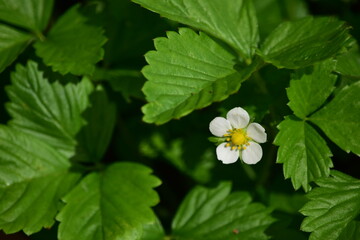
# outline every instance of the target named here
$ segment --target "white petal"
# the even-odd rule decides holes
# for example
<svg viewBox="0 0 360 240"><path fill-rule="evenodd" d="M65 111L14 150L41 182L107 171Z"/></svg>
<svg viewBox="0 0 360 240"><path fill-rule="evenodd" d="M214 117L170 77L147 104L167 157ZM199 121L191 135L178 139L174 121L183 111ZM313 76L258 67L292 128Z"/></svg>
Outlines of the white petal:
<svg viewBox="0 0 360 240"><path fill-rule="evenodd" d="M225 147L226 143L221 143L216 149L217 158L225 164L230 164L236 162L239 157L239 151L237 150L231 150L231 147Z"/></svg>
<svg viewBox="0 0 360 240"><path fill-rule="evenodd" d="M242 151L242 153L241 157L244 162L248 164L255 164L261 160L263 154L262 149L260 145L254 142L249 142L250 144L246 149Z"/></svg>
<svg viewBox="0 0 360 240"><path fill-rule="evenodd" d="M240 107L238 107L231 109L227 114L227 119L230 121L231 125L235 128L243 128L247 126L249 122L250 118L248 113L244 109Z"/></svg>
<svg viewBox="0 0 360 240"><path fill-rule="evenodd" d="M247 135L254 140L259 143L263 143L266 142L267 138L267 133L266 135L265 130L260 124L256 123L250 123L247 129Z"/></svg>
<svg viewBox="0 0 360 240"><path fill-rule="evenodd" d="M231 125L229 121L222 117L217 117L211 121L209 125L209 129L212 134L218 137L223 137L224 134L227 134L227 131L231 129Z"/></svg>

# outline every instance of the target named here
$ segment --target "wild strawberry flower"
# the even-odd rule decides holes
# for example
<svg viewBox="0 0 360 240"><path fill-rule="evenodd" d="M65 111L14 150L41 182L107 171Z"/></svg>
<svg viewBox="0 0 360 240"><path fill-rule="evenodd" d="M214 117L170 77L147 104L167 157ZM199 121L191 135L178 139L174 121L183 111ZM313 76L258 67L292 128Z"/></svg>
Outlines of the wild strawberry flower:
<svg viewBox="0 0 360 240"><path fill-rule="evenodd" d="M264 143L267 139L267 135L264 128L258 123L249 123L250 119L249 115L246 110L240 107L237 107L230 110L227 114L226 119L222 117L215 117L210 123L209 128L211 133L223 141L216 149L217 158L225 164L235 163L239 157L244 162L248 164L255 164L261 160L263 153L261 146L257 143Z"/></svg>

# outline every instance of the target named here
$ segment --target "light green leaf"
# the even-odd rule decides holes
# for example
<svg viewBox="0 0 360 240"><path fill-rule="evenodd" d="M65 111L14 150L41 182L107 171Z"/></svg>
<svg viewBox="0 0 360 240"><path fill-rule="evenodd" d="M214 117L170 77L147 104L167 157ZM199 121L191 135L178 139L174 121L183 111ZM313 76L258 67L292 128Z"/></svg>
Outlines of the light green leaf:
<svg viewBox="0 0 360 240"><path fill-rule="evenodd" d="M24 33L20 31L9 27L5 25L0 24L0 56L1 54L0 63L0 72L1 72L16 59L19 54L24 50L31 40L32 36Z"/></svg>
<svg viewBox="0 0 360 240"><path fill-rule="evenodd" d="M43 77L43 72L39 71L36 62L29 61L26 67L17 64L16 71L11 76L13 84L6 89L11 102L6 105L8 112L13 118L8 124L32 135L54 147L69 157L73 155L76 142L75 137L79 130L85 123L81 116L82 112L88 107L89 103L88 96L92 90L93 86L87 79L83 79L80 83L75 85L70 83L63 87L59 82L50 84L47 79Z"/></svg>
<svg viewBox="0 0 360 240"><path fill-rule="evenodd" d="M284 174L285 178L291 178L294 189L298 189L302 186L306 192L311 189L309 183L321 177L328 176L330 173L330 169L333 165L330 158L332 155L330 150L327 146L326 142L307 122L297 120L291 117L289 117L280 123L278 127L280 130L273 143L280 146L277 156L277 163L283 163Z"/></svg>
<svg viewBox="0 0 360 240"><path fill-rule="evenodd" d="M158 218L156 221L149 224L145 224L143 227L143 235L141 236L141 240L165 240L165 233L163 228Z"/></svg>
<svg viewBox="0 0 360 240"><path fill-rule="evenodd" d="M82 114L87 123L80 131L75 138L79 141L76 150L75 161L82 162L95 162L101 160L110 142L114 127L116 118L116 108L115 104L109 101L106 93L100 84L95 91L91 94L90 98L91 106Z"/></svg>
<svg viewBox="0 0 360 240"><path fill-rule="evenodd" d="M330 139L346 152L350 152L351 151L357 154L360 154L360 126L359 122L360 116L360 81L359 81L349 86L345 87L336 95L332 101L310 117L310 120L320 127Z"/></svg>
<svg viewBox="0 0 360 240"><path fill-rule="evenodd" d="M54 71L57 71L63 74L71 73L77 75L91 75L95 68L95 64L103 58L103 51L102 47L106 41L106 39L101 28L89 25L86 23L87 19L79 13L79 5L75 5L62 16L60 18L51 29L48 35L44 41L38 41L35 45L37 55L43 58L44 64L51 66Z"/></svg>
<svg viewBox="0 0 360 240"><path fill-rule="evenodd" d="M55 215L61 206L59 201L70 189L75 183L81 174L73 173L69 173L70 163L58 152L51 147L31 136L20 132L12 128L0 126L0 228L7 233L13 233L22 230L27 234L31 234L38 231L43 227L49 228L53 225Z"/></svg>
<svg viewBox="0 0 360 240"><path fill-rule="evenodd" d="M244 80L242 76L234 70L235 60L235 56L227 51L215 41L202 32L198 35L192 30L185 28L180 28L179 33L171 32L167 32L167 38L159 38L155 39L155 46L157 50L148 52L145 56L149 65L145 66L142 71L144 75L148 80L145 84L143 90L149 103L142 108L144 115L144 122L161 124L166 122L173 118L179 118L188 114L195 109L202 108L210 104L215 101L220 101L228 97L228 95L237 91L240 87L240 83Z"/></svg>
<svg viewBox="0 0 360 240"><path fill-rule="evenodd" d="M175 1L159 0L155 1L149 0L133 0L133 1L152 11L156 12L165 17L178 22L188 25L206 32L209 34L221 39L237 50L243 58L250 62L258 43L259 39L256 15L252 0L239 0L235 1L231 0L215 0L211 1L205 0L199 0L195 1L191 0L181 0Z"/></svg>
<svg viewBox="0 0 360 240"><path fill-rule="evenodd" d="M360 181L340 172L332 171L330 177L320 179L315 182L319 187L313 189L307 196L311 200L299 211L306 216L301 226L302 231L312 232L309 239L312 240L321 240L325 239L329 240L344 239L359 239L359 222L353 220L360 215ZM346 238L340 238L340 236L344 237Z"/></svg>
<svg viewBox="0 0 360 240"><path fill-rule="evenodd" d="M292 78L290 82L290 86L287 90L287 94L290 101L288 105L291 107L297 117L304 119L311 113L318 109L325 101L330 95L334 89L334 85L337 78L336 74L331 74L335 67L335 62L332 60L325 61L310 67L296 71L292 76Z"/></svg>
<svg viewBox="0 0 360 240"><path fill-rule="evenodd" d="M66 204L57 217L60 222L58 236L59 240L65 239L70 240L74 239L79 240L100 240L104 239L123 240L131 240L138 239L142 233L142 225L155 221L155 217L150 207L158 203L159 199L157 194L152 188L158 186L160 183L159 179L151 175L151 169L139 164L122 162L114 164L110 166L100 173L92 173L87 176L63 199Z"/></svg>
<svg viewBox="0 0 360 240"><path fill-rule="evenodd" d="M307 17L302 19L290 22L285 22L278 26L267 38L264 42L259 53L267 63L271 63L279 68L299 68L304 67L331 57L338 53L342 48L347 46L351 37L348 33L348 27L344 22L328 17L312 18L314 17Z"/></svg>
<svg viewBox="0 0 360 240"><path fill-rule="evenodd" d="M42 32L46 27L52 11L53 5L54 0L0 0L0 19L6 22L37 32Z"/></svg>
<svg viewBox="0 0 360 240"><path fill-rule="evenodd" d="M338 57L337 60L336 72L346 76L360 79L360 54L358 50L356 51L349 51L349 52Z"/></svg>
<svg viewBox="0 0 360 240"><path fill-rule="evenodd" d="M188 194L178 210L172 224L172 234L176 239L187 240L187 239L198 240L241 239L269 239L264 233L264 230L274 221L270 215L270 210L266 208L261 204L251 202L252 200L249 194L245 192L235 192L230 194L231 184L227 183L223 183L213 189L207 189L199 186L195 188Z"/></svg>

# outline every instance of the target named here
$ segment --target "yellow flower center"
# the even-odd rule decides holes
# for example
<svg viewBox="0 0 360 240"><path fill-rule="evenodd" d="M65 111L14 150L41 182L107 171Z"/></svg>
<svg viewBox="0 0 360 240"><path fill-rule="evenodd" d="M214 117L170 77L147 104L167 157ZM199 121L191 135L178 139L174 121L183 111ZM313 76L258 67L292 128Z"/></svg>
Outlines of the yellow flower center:
<svg viewBox="0 0 360 240"><path fill-rule="evenodd" d="M246 143L247 142L247 138L246 134L242 131L236 131L236 132L232 134L231 138L231 142L235 145L242 145Z"/></svg>
<svg viewBox="0 0 360 240"><path fill-rule="evenodd" d="M228 131L229 133L224 135L224 137L227 137L226 140L228 142L226 145L227 147L231 147L232 150L238 149L239 150L244 149L242 150L246 149L246 146L248 146L251 139L251 138L248 137L245 130L241 129L233 129Z"/></svg>

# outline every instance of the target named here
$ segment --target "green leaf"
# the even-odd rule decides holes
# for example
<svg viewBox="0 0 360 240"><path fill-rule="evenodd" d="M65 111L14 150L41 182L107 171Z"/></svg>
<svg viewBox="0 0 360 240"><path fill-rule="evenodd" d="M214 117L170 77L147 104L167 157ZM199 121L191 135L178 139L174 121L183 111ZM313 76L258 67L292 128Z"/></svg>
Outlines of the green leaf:
<svg viewBox="0 0 360 240"><path fill-rule="evenodd" d="M49 228L53 225L55 216L61 205L59 201L70 189L80 177L78 173L69 173L70 163L61 154L48 145L38 140L32 136L27 135L10 127L0 126L0 228L7 233L13 233L22 230L27 234L31 234L38 231L43 227Z"/></svg>
<svg viewBox="0 0 360 240"><path fill-rule="evenodd" d="M151 170L143 165L123 162L111 165L102 172L98 173L92 173L87 176L63 199L66 204L57 217L60 222L58 236L60 240L64 239L69 240L75 239L80 240L91 240L114 239L131 240L138 239L142 233L142 225L155 221L155 217L150 207L158 203L159 199L156 193L152 188L158 186L160 183L159 179L151 175Z"/></svg>
<svg viewBox="0 0 360 240"><path fill-rule="evenodd" d="M326 240L347 239L359 239L359 221L354 221L360 212L360 181L340 172L332 171L330 177L320 179L315 182L319 187L313 189L307 196L311 200L299 211L306 216L301 226L302 231L312 232L309 239L312 240L328 239ZM340 238L340 236L344 237L346 238Z"/></svg>
<svg viewBox="0 0 360 240"><path fill-rule="evenodd" d="M91 94L90 98L91 106L82 114L87 123L80 131L75 138L78 140L78 144L76 148L76 153L73 160L80 162L95 162L101 160L110 142L114 127L116 118L116 108L115 104L109 101L107 95L103 88L99 85L95 91Z"/></svg>
<svg viewBox="0 0 360 240"><path fill-rule="evenodd" d="M360 55L359 51L349 51L349 52L338 57L337 60L336 72L346 76L360 79Z"/></svg>
<svg viewBox="0 0 360 240"><path fill-rule="evenodd" d="M252 0L239 0L235 1L229 0L216 1L200 0L196 1L190 0L181 0L175 1L159 0L155 1L149 0L133 0L133 1L152 11L156 12L165 17L193 27L199 29L224 41L237 50L243 58L250 62L258 43L259 38L256 15Z"/></svg>
<svg viewBox="0 0 360 240"><path fill-rule="evenodd" d="M333 165L330 158L332 155L330 150L327 146L326 142L307 122L297 120L291 117L289 117L280 123L278 127L280 130L273 143L279 146L276 163L283 163L284 176L291 179L293 186L296 190L302 186L306 192L311 189L309 183L321 177L328 176L330 173L330 169Z"/></svg>
<svg viewBox="0 0 360 240"><path fill-rule="evenodd" d="M291 107L297 117L304 119L311 113L318 109L322 105L332 92L335 88L334 85L337 78L336 74L331 74L335 67L335 61L331 60L325 61L310 67L296 71L292 76L292 78L290 82L290 86L287 90L287 94L290 101L288 105Z"/></svg>
<svg viewBox="0 0 360 240"><path fill-rule="evenodd" d="M264 230L274 221L270 215L270 210L266 208L261 204L251 202L252 200L249 194L245 192L235 192L230 194L231 184L222 182L219 186L213 189L207 189L199 186L195 188L188 194L178 210L172 224L172 235L177 239L209 240L230 239L269 239L264 233Z"/></svg>
<svg viewBox="0 0 360 240"><path fill-rule="evenodd" d="M1 31L0 40L0 56L1 54L0 63L0 72L1 72L16 59L19 54L24 50L31 40L32 36L24 33L20 31L9 27L5 25L0 24L0 33Z"/></svg>
<svg viewBox="0 0 360 240"><path fill-rule="evenodd" d="M11 102L6 105L8 112L13 118L9 123L11 126L28 133L40 139L59 150L68 157L73 155L76 142L75 137L79 130L85 123L81 115L84 110L88 107L89 103L88 96L92 90L93 86L85 77L79 84L74 84L70 83L64 86L57 82L50 84L47 79L43 77L43 72L39 71L36 62L29 61L26 67L17 64L16 71L11 76L13 84L6 89Z"/></svg>
<svg viewBox="0 0 360 240"><path fill-rule="evenodd" d="M143 233L141 237L141 240L164 240L165 238L165 233L163 228L158 218L154 223L146 224L143 226Z"/></svg>
<svg viewBox="0 0 360 240"><path fill-rule="evenodd" d="M63 74L71 73L77 75L91 75L95 69L95 64L103 58L103 51L102 47L106 41L106 39L101 28L86 24L87 18L81 15L79 11L79 5L75 5L62 16L60 18L51 29L48 35L44 41L38 41L35 45L37 55L43 58L44 64L51 66L54 71L57 71Z"/></svg>
<svg viewBox="0 0 360 240"><path fill-rule="evenodd" d="M351 37L348 33L348 27L344 22L328 17L312 18L314 17L307 17L302 19L290 22L285 22L278 26L267 38L264 42L259 53L265 61L274 65L280 68L299 68L304 67L331 57L338 53L342 48L347 46Z"/></svg>
<svg viewBox="0 0 360 240"><path fill-rule="evenodd" d="M18 26L23 27L32 31L39 32L43 31L46 27L52 11L53 5L53 0L0 0L0 19L4 21Z"/></svg>
<svg viewBox="0 0 360 240"><path fill-rule="evenodd" d="M167 38L159 38L155 39L155 46L157 50L148 52L145 56L149 65L144 67L142 71L144 75L148 80L145 84L143 90L149 103L142 108L144 115L144 122L162 124L173 118L179 118L188 114L195 109L203 108L215 101L221 101L239 89L240 83L244 80L239 73L234 70L235 60L235 56L227 51L212 39L202 32L198 35L192 30L185 28L180 28L179 33L171 32L167 32Z"/></svg>
<svg viewBox="0 0 360 240"><path fill-rule="evenodd" d="M336 95L332 101L310 117L310 120L320 127L330 139L346 152L350 152L351 151L357 154L360 154L360 145L359 141L360 137L360 127L359 123L360 115L360 81L359 81L349 86L345 87Z"/></svg>

